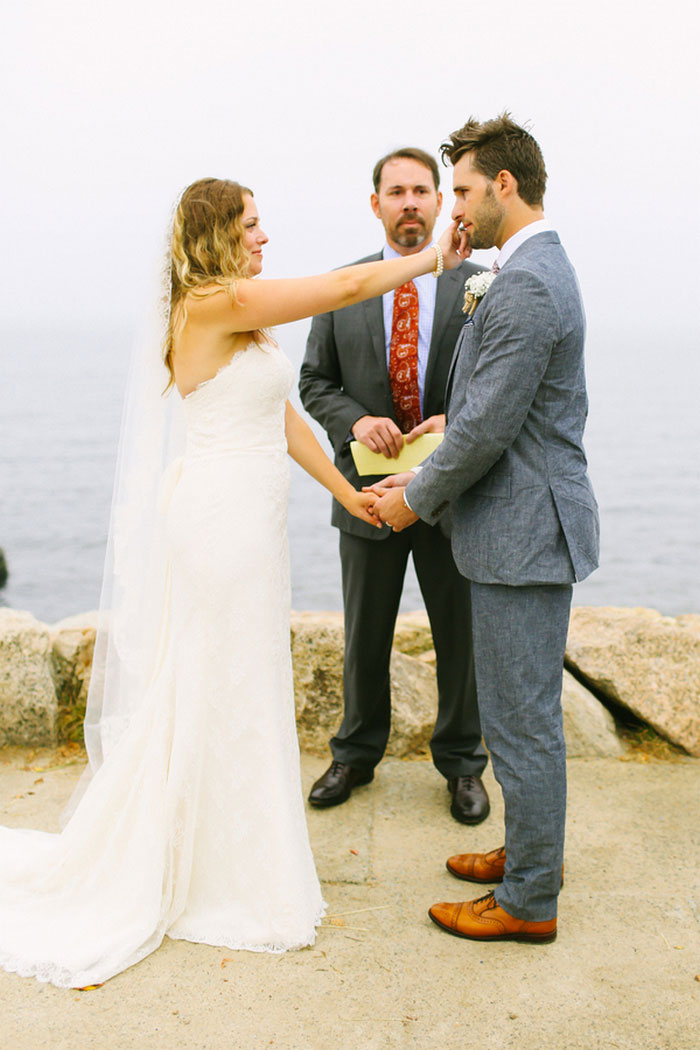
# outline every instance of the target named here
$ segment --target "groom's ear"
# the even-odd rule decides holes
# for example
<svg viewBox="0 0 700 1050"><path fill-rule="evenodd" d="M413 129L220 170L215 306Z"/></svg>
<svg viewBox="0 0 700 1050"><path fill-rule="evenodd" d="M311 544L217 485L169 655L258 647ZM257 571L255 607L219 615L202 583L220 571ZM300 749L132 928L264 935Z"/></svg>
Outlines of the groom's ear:
<svg viewBox="0 0 700 1050"><path fill-rule="evenodd" d="M494 181L494 190L496 194L502 197L510 197L518 195L518 181L509 170L503 169L497 173Z"/></svg>
<svg viewBox="0 0 700 1050"><path fill-rule="evenodd" d="M381 219L379 204L379 199L377 193L372 193L370 199L371 207L374 214L377 218Z"/></svg>

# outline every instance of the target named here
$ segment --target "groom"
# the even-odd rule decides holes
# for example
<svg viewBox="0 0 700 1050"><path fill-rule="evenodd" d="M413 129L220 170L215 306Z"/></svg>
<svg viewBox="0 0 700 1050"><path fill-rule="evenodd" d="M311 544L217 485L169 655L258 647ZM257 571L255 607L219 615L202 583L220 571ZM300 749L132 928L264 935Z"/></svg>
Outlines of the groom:
<svg viewBox="0 0 700 1050"><path fill-rule="evenodd" d="M584 579L598 564L598 517L581 440L588 408L583 367L584 317L576 276L556 234L545 222L542 204L547 172L536 140L506 114L482 124L471 119L442 146L442 153L454 166L456 238L474 248L499 247L494 280L463 327L448 381L446 439L420 471L389 478L375 511L398 532L419 519L431 523L450 509L452 549L459 571L471 581L475 667L483 734L505 802L506 844L486 854L463 854L448 859L448 871L466 881L498 884L496 890L470 902L434 904L428 914L446 932L475 940L515 939L542 943L555 939L564 845L566 773L561 704L562 671L573 582Z"/></svg>

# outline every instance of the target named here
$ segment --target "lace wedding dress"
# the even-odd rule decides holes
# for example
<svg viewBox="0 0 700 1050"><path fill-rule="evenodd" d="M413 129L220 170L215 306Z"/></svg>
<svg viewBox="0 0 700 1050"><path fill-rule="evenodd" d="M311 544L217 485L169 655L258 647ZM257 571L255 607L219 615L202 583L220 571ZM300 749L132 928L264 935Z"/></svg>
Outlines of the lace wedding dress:
<svg viewBox="0 0 700 1050"><path fill-rule="evenodd" d="M301 791L298 745L295 728L289 636L289 575L286 527L288 472L283 412L294 374L290 363L277 347L251 345L184 400L188 445L183 459L172 466L162 498L168 563L158 652L154 652L150 684L127 727L93 778L61 834L0 828L0 963L5 969L71 988L97 984L139 961L168 937L249 950L277 952L312 944L324 906L309 844Z"/></svg>

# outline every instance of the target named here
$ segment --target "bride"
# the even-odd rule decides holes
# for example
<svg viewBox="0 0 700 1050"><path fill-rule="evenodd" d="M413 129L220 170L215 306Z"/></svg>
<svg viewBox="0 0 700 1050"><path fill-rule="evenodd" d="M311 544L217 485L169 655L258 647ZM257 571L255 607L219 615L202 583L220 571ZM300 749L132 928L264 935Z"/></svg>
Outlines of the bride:
<svg viewBox="0 0 700 1050"><path fill-rule="evenodd" d="M186 189L177 206L172 229L160 332L145 342L132 370L121 445L100 622L85 728L90 767L61 833L0 828L0 963L5 969L65 987L98 985L154 951L165 936L241 949L276 952L312 944L324 907L305 826L295 726L289 634L289 576L286 532L288 453L354 514L372 523L373 494L357 493L334 467L288 400L294 370L269 333L270 327L375 297L418 276L460 262L452 226L436 246L414 255L299 279L259 281L265 237L251 191L230 180L203 179ZM181 398L161 396L174 385Z"/></svg>

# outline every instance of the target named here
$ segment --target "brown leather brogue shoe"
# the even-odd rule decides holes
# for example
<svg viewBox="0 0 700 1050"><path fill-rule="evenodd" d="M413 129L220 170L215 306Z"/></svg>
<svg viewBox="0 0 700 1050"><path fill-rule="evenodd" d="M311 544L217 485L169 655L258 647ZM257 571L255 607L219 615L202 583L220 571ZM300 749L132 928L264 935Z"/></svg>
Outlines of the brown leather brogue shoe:
<svg viewBox="0 0 700 1050"><path fill-rule="evenodd" d="M500 883L503 879L506 860L505 846L503 846L486 853L470 853L451 856L446 863L447 870L456 877L463 880L478 883Z"/></svg>
<svg viewBox="0 0 700 1050"><path fill-rule="evenodd" d="M477 883L499 883L503 881L506 859L506 853L504 845L487 853L470 853L451 856L446 863L447 870L456 877L462 880ZM562 865L561 887L564 883L564 865Z"/></svg>
<svg viewBox="0 0 700 1050"><path fill-rule="evenodd" d="M471 901L459 903L437 903L430 908L428 913L433 922L448 933L472 940L491 941L510 940L535 943L548 943L554 940L557 934L557 920L538 921L524 920L512 916L499 906L492 892L480 898Z"/></svg>

